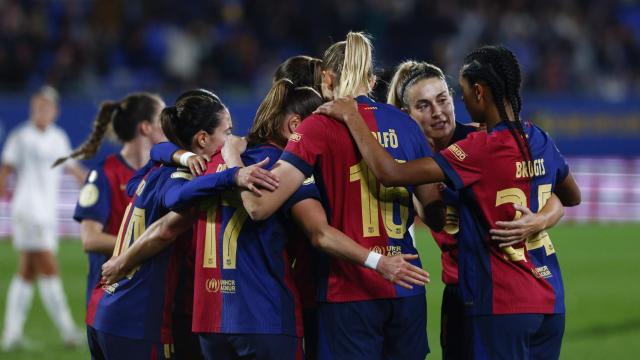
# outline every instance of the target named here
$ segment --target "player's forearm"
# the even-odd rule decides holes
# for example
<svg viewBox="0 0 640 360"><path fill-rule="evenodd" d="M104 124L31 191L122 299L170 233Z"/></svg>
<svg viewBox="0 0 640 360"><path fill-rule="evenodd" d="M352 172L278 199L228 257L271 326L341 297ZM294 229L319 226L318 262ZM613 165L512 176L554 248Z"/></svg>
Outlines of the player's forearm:
<svg viewBox="0 0 640 360"><path fill-rule="evenodd" d="M81 233L82 242L83 250L86 252L94 252L99 253L110 256L113 254L114 247L116 242L116 236L101 232L99 233Z"/></svg>
<svg viewBox="0 0 640 360"><path fill-rule="evenodd" d="M186 181L168 189L165 192L163 199L165 207L171 210L181 209L190 204L201 199L215 195L223 191L232 189L235 185L235 177L239 168L231 168L224 171L198 177L190 181Z"/></svg>
<svg viewBox="0 0 640 360"><path fill-rule="evenodd" d="M313 246L339 259L348 261L357 265L364 266L364 263L370 251L357 243L340 231L328 225L327 225L319 229L316 229L312 232L308 234Z"/></svg>
<svg viewBox="0 0 640 360"><path fill-rule="evenodd" d="M384 148L375 140L360 114L356 112L344 116L345 121L360 152L363 158L378 180L385 186L391 186L400 185L401 178L399 174L398 164Z"/></svg>
<svg viewBox="0 0 640 360"><path fill-rule="evenodd" d="M557 224L564 215L564 207L561 202L557 195L552 194L542 209L541 208L537 215L541 217L540 231L551 228Z"/></svg>

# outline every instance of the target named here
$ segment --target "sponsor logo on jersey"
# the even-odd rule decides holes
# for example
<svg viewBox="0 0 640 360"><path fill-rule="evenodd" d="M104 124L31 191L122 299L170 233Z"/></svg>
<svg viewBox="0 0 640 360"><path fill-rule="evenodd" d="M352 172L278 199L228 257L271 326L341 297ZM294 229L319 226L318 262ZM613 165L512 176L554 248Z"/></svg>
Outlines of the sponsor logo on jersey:
<svg viewBox="0 0 640 360"><path fill-rule="evenodd" d="M229 280L210 278L205 281L205 287L208 292L212 293L216 293L218 292L230 294L235 294L236 288L235 280Z"/></svg>
<svg viewBox="0 0 640 360"><path fill-rule="evenodd" d="M95 184L91 183L86 183L81 190L79 196L79 205L82 207L90 207L96 204L99 198L99 189Z"/></svg>
<svg viewBox="0 0 640 360"><path fill-rule="evenodd" d="M447 148L459 161L463 161L467 156L467 155L458 145L454 144L452 144Z"/></svg>
<svg viewBox="0 0 640 360"><path fill-rule="evenodd" d="M369 247L369 251L388 256L394 256L399 255L402 253L402 249L399 245L397 246L390 245L386 246L374 246L370 248Z"/></svg>
<svg viewBox="0 0 640 360"><path fill-rule="evenodd" d="M289 140L296 142L300 142L302 138L302 134L295 132L294 132L289 136Z"/></svg>

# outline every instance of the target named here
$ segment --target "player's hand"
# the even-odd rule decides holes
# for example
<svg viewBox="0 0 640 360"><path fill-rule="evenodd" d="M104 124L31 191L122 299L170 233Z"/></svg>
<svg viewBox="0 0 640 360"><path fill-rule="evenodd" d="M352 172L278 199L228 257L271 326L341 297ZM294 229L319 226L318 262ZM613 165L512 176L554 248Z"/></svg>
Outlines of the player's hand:
<svg viewBox="0 0 640 360"><path fill-rule="evenodd" d="M347 122L355 116L353 115L358 115L358 108L356 100L350 97L344 97L325 103L316 109L314 113L318 114L322 114L333 118L342 122Z"/></svg>
<svg viewBox="0 0 640 360"><path fill-rule="evenodd" d="M402 255L390 256L382 256L379 261L376 270L383 277L393 283L408 289L413 289L412 285L423 286L430 282L429 273L421 268L409 263L408 260L413 260L418 258L418 254L400 254Z"/></svg>
<svg viewBox="0 0 640 360"><path fill-rule="evenodd" d="M226 164L230 166L243 166L242 161L240 155L246 151L247 143L245 138L232 135L229 135L225 141L225 143L221 151L222 156Z"/></svg>
<svg viewBox="0 0 640 360"><path fill-rule="evenodd" d="M197 155L197 154L189 157L186 162L189 169L192 175L196 176L200 176L204 174L207 169L207 165L210 160L207 156L203 155Z"/></svg>
<svg viewBox="0 0 640 360"><path fill-rule="evenodd" d="M127 273L127 269L125 269L123 262L123 258L119 256L114 256L102 265L102 280L106 285L110 285L125 277Z"/></svg>
<svg viewBox="0 0 640 360"><path fill-rule="evenodd" d="M499 242L500 247L510 246L526 240L540 231L544 230L544 218L540 215L533 213L530 209L525 206L518 205L514 205L515 211L519 211L523 214L519 219L511 221L496 221L497 228L490 230L491 240Z"/></svg>
<svg viewBox="0 0 640 360"><path fill-rule="evenodd" d="M271 191L276 190L279 185L279 178L269 171L263 168L269 163L269 156L264 159L253 165L239 169L237 173L236 172L235 182L238 187L246 188L254 193L258 196L261 196L262 194L258 187Z"/></svg>

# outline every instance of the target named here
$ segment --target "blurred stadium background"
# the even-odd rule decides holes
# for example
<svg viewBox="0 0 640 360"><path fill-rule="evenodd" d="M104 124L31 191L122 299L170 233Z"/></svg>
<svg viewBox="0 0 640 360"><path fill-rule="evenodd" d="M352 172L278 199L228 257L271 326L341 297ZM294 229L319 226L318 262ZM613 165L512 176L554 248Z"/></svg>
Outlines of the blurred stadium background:
<svg viewBox="0 0 640 360"><path fill-rule="evenodd" d="M408 58L430 61L446 70L455 89L458 69L464 54L480 44L502 43L516 52L524 73L524 115L549 131L566 157L583 192L583 203L577 208L567 209L563 223L551 232L563 266L567 294L568 320L562 359L635 359L640 353L640 290L637 278L640 223L640 0L564 0L552 1L512 0L491 1L433 0L328 0L315 2L294 0L50 0L0 0L0 145L8 131L28 117L28 95L45 82L58 88L62 93L60 124L68 133L74 146L80 143L90 131L97 106L104 99L123 97L128 92L146 90L159 93L169 104L181 90L198 86L213 90L229 105L238 135L245 133L278 63L291 55L304 54L320 57L325 48L351 30L365 30L373 36L379 82L374 96L383 100L387 81L397 63ZM0 353L0 359L33 359L88 358L86 348L66 353L36 300L25 332L37 343L33 353ZM82 320L86 262L78 241L64 241L59 252L66 289L78 321ZM438 250L424 230L418 239L433 281L429 291L429 335L434 358L439 358L438 333L441 286ZM70 177L64 178L59 214L59 232L63 239L77 240L78 227L71 218L79 188ZM9 280L15 268L15 255L8 241L0 241L0 320L4 315L4 303ZM10 239L9 198L0 199L0 237ZM456 95L458 120L469 119ZM117 149L114 145L106 145L101 154Z"/></svg>

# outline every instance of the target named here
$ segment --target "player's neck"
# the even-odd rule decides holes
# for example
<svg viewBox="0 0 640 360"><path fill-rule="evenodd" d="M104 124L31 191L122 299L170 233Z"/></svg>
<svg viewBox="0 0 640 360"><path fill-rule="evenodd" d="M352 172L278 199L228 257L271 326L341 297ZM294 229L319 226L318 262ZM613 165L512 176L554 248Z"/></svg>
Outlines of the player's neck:
<svg viewBox="0 0 640 360"><path fill-rule="evenodd" d="M138 137L124 144L120 152L125 161L134 169L138 169L145 165L149 160L149 153L152 145L150 141L145 137Z"/></svg>

